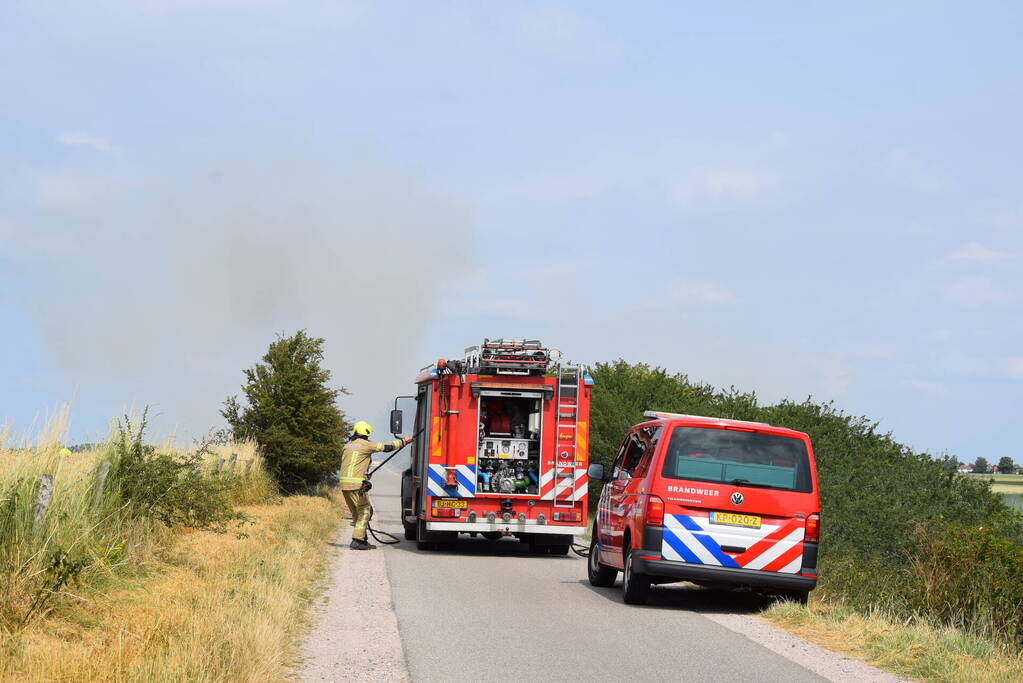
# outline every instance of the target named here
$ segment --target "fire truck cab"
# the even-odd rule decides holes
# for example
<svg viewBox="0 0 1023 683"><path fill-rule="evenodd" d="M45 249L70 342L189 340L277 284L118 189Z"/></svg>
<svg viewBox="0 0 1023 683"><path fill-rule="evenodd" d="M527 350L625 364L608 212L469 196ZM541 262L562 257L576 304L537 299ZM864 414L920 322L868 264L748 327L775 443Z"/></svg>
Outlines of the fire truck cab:
<svg viewBox="0 0 1023 683"><path fill-rule="evenodd" d="M538 552L567 554L574 536L587 530L587 488L589 397L593 381L581 367L559 363L560 353L536 341L499 339L466 349L463 360L440 360L422 370L416 380L415 440L411 448L410 467L402 475L401 506L406 539L416 541L421 550L452 542L463 532L493 540L513 535ZM392 432L401 433L402 413L396 409L392 414Z"/></svg>

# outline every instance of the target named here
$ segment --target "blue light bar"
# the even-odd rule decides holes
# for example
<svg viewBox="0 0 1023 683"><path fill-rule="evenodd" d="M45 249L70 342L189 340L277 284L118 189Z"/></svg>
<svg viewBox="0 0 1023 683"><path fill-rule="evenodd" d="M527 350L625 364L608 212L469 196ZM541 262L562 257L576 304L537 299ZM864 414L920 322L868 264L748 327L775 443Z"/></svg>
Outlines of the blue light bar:
<svg viewBox="0 0 1023 683"><path fill-rule="evenodd" d="M583 377L584 385L587 386L593 386L595 383L592 377L589 373L585 373Z"/></svg>

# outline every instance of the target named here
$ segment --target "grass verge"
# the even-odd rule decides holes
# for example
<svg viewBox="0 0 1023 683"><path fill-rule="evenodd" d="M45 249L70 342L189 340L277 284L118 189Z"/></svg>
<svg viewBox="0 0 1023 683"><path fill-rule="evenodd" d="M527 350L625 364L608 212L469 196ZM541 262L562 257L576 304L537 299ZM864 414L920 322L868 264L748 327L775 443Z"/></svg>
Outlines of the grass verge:
<svg viewBox="0 0 1023 683"><path fill-rule="evenodd" d="M60 607L30 626L0 659L0 676L4 680L107 681L260 681L282 679L308 604L325 564L324 545L338 525L338 506L326 498L294 496L277 505L243 507L254 523L245 527L245 536L185 530L167 552L162 552L145 574L129 579L118 578L102 589L97 586L73 600L63 600Z"/></svg>
<svg viewBox="0 0 1023 683"><path fill-rule="evenodd" d="M959 630L920 621L900 622L880 613L865 615L839 603L811 601L808 608L785 602L775 604L760 615L797 636L904 677L930 682L1000 683L1011 680L1023 680L1023 655L1015 655L988 640L968 635Z"/></svg>

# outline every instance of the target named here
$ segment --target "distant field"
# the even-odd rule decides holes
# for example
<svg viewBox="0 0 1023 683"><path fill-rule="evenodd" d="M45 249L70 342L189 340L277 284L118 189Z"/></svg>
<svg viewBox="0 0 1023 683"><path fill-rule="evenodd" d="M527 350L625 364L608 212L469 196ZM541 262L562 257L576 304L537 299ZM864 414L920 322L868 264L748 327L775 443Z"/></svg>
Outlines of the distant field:
<svg viewBox="0 0 1023 683"><path fill-rule="evenodd" d="M1023 475L1005 474L969 474L968 476L986 481L991 481L991 490L995 493L1001 494L1004 501L1008 506L1017 510L1023 513Z"/></svg>
<svg viewBox="0 0 1023 683"><path fill-rule="evenodd" d="M1023 513L1023 494L1015 493L1003 493L1002 496L1005 504Z"/></svg>

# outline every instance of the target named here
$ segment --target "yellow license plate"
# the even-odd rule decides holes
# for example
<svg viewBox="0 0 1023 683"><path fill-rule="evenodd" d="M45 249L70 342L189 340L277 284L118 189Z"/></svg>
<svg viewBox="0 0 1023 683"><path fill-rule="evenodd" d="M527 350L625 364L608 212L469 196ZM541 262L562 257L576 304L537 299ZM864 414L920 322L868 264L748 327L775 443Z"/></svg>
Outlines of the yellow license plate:
<svg viewBox="0 0 1023 683"><path fill-rule="evenodd" d="M467 509L467 500L451 500L435 499L433 502L433 508L456 509Z"/></svg>
<svg viewBox="0 0 1023 683"><path fill-rule="evenodd" d="M750 515L712 511L710 514L710 522L717 524L737 526L752 528L761 528L761 517L756 515Z"/></svg>

